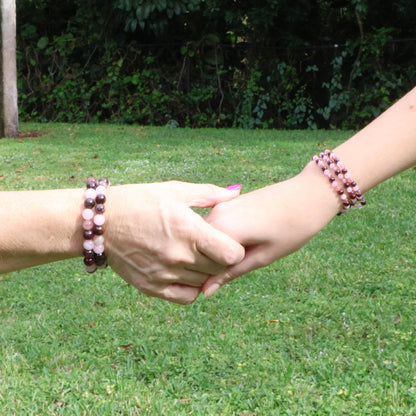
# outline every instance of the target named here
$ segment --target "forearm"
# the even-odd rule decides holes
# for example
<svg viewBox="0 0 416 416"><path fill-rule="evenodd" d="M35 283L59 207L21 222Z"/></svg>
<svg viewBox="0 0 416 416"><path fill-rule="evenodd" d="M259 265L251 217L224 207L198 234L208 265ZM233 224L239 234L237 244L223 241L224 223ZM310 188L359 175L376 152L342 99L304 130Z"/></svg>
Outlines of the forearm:
<svg viewBox="0 0 416 416"><path fill-rule="evenodd" d="M60 190L0 192L0 216L1 220L0 235L0 273L16 270L51 262L79 256L82 254L82 230L80 213L83 199L83 189L64 189Z"/></svg>
<svg viewBox="0 0 416 416"><path fill-rule="evenodd" d="M387 179L416 164L416 87L366 127L338 147L334 149L335 154L343 161L362 191L365 192Z"/></svg>

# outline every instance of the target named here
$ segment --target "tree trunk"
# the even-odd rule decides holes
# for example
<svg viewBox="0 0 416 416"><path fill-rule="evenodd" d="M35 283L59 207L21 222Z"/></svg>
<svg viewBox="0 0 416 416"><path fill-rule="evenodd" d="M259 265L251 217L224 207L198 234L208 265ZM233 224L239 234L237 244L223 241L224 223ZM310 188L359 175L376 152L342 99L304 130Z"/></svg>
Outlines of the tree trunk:
<svg viewBox="0 0 416 416"><path fill-rule="evenodd" d="M16 7L15 0L0 0L1 37L0 72L0 137L17 137L19 132L17 94L17 77L16 54Z"/></svg>

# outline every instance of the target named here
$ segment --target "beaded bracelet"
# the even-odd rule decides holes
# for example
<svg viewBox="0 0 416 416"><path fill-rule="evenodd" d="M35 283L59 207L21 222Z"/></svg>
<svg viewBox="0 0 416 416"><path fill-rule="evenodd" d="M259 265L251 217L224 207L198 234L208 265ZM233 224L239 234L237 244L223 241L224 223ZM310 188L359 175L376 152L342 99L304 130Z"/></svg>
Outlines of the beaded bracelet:
<svg viewBox="0 0 416 416"><path fill-rule="evenodd" d="M107 188L110 184L107 178L102 178L97 181L95 178L87 178L84 206L82 211L83 225L83 235L84 239L83 248L84 264L88 273L94 273L99 268L105 268L107 265L107 258L104 249L104 227L105 219L104 215Z"/></svg>
<svg viewBox="0 0 416 416"><path fill-rule="evenodd" d="M339 159L332 150L325 150L325 152L320 153L319 157L315 155L313 159L317 165L321 168L325 176L327 176L332 186L338 194L343 204L343 209L337 214L340 215L346 213L352 205L355 208L361 208L367 203L357 184L353 179L343 163ZM341 187L340 183L342 183L345 190Z"/></svg>

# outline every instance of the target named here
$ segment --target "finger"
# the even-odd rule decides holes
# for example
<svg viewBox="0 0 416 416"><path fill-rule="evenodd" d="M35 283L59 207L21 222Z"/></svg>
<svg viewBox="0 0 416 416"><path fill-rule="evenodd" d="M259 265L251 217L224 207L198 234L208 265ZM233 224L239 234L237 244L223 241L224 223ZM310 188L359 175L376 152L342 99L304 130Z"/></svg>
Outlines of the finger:
<svg viewBox="0 0 416 416"><path fill-rule="evenodd" d="M241 262L228 268L224 272L210 277L204 284L202 290L206 298L211 296L222 286L230 282L238 277L248 273L249 272L265 265L265 263L260 254L262 249L260 246L246 248L246 256Z"/></svg>
<svg viewBox="0 0 416 416"><path fill-rule="evenodd" d="M185 269L194 271L204 273L204 275L216 275L224 271L227 266L220 264L203 254L198 251L194 254L194 260L192 264L188 264L184 265Z"/></svg>
<svg viewBox="0 0 416 416"><path fill-rule="evenodd" d="M174 283L165 287L160 293L160 297L171 302L177 303L179 304L186 305L190 304L194 302L201 292L201 287L197 287L189 286L177 283Z"/></svg>
<svg viewBox="0 0 416 416"><path fill-rule="evenodd" d="M197 184L187 183L185 187L186 188L185 199L186 203L191 207L207 208L212 207L222 202L225 202L237 197L240 193L241 185L233 185L227 189L210 184Z"/></svg>
<svg viewBox="0 0 416 416"><path fill-rule="evenodd" d="M155 287L155 288L162 287L172 284L180 284L192 286L201 288L204 282L209 278L210 274L193 270L186 268L188 265L185 266L181 264L176 266L175 268L171 267L169 271L163 270L159 273L155 273L152 277L152 281L151 285Z"/></svg>
<svg viewBox="0 0 416 416"><path fill-rule="evenodd" d="M226 234L216 229L199 217L195 240L197 250L218 264L226 266L231 266L236 264L243 260L245 253L244 247Z"/></svg>

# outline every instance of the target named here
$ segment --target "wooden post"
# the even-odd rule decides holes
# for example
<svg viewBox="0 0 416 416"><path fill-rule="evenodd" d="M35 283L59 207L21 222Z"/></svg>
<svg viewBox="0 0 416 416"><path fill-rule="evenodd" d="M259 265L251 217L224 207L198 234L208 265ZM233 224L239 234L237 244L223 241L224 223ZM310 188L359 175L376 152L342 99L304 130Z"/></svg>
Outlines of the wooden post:
<svg viewBox="0 0 416 416"><path fill-rule="evenodd" d="M16 52L16 5L15 0L0 0L1 37L0 72L0 137L17 137L19 132L17 92L17 75Z"/></svg>

